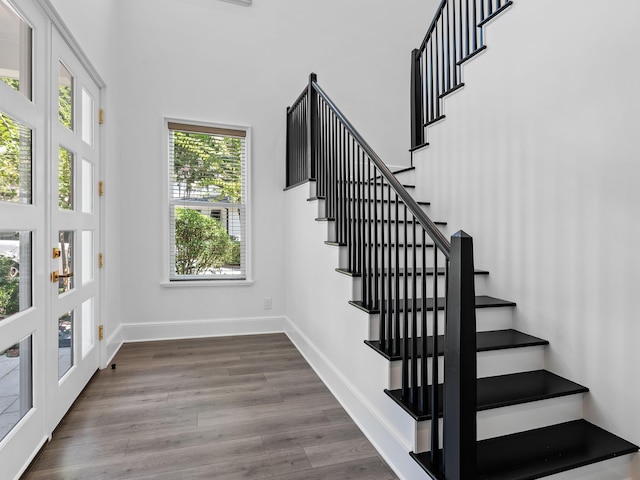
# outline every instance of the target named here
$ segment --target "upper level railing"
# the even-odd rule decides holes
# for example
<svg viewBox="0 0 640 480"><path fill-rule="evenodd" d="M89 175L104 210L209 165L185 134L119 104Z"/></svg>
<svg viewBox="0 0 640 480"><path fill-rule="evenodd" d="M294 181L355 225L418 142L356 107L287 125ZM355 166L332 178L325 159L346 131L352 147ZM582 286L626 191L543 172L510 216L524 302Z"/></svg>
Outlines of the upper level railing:
<svg viewBox="0 0 640 480"><path fill-rule="evenodd" d="M443 118L441 106L441 98L463 86L461 75L461 65L484 49L483 26L513 3L509 0L442 0L433 20L420 47L412 51L411 68L412 75L411 92L411 147L417 148L425 144L425 127Z"/></svg>
<svg viewBox="0 0 640 480"><path fill-rule="evenodd" d="M414 199L317 83L316 74L311 74L309 83L287 112L287 145L286 186L290 187L311 180L315 182L315 196L323 202L325 219L332 222L332 241L347 248L346 265L341 269L360 279L360 299L351 303L368 312L379 315L378 340L382 351L402 358L402 401L416 410L432 417L430 471L439 476L446 470L448 479L471 478L466 469L471 468L475 473L476 409L476 357L474 272L472 238L460 231L449 242ZM445 383L439 377L439 356L426 353L444 351ZM444 414L442 444L437 418Z"/></svg>

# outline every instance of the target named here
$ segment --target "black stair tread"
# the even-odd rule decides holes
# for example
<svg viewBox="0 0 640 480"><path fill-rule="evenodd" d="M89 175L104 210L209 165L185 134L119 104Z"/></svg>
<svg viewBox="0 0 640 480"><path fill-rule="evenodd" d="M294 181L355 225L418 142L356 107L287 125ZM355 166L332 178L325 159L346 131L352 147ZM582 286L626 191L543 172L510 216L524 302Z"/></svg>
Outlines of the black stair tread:
<svg viewBox="0 0 640 480"><path fill-rule="evenodd" d="M476 480L531 480L559 473L639 451L637 446L585 420L576 420L541 428L485 440L478 441L478 472ZM429 453L410 454L428 473L430 468Z"/></svg>
<svg viewBox="0 0 640 480"><path fill-rule="evenodd" d="M338 180L337 183L340 184L347 184L352 185L352 184L369 186L367 185L383 185L385 186L389 184L386 179L382 180L379 176L375 180L371 181L365 180L366 181L360 180L346 180L348 181ZM413 189L417 187L413 184L400 184L406 189Z"/></svg>
<svg viewBox="0 0 640 480"><path fill-rule="evenodd" d="M405 276L405 269L403 268L398 269L392 268L394 269L386 269L379 271L385 276L392 275ZM419 268L415 269L415 276L422 276L424 272L428 276L434 276L434 270L432 267L429 267L425 270ZM355 272L347 268L336 268L336 271L350 276L359 276L362 274L359 272ZM490 273L488 271L477 269L475 269L475 275L487 275ZM445 268L437 268L437 275L440 276L445 275ZM411 269L407 269L410 275L414 273L414 269L409 268ZM332 245L337 243L332 243L324 242Z"/></svg>
<svg viewBox="0 0 640 480"><path fill-rule="evenodd" d="M483 331L476 333L476 348L478 352L501 350L506 349L548 345L549 341L511 329L504 330ZM402 359L403 351L403 343L399 341L400 345L399 350L394 352L393 346L390 346L377 340L373 341L368 340L364 342L390 361L397 361ZM438 355L443 355L444 351L444 335L438 335ZM427 356L432 356L432 336L427 336ZM418 350L417 354L418 358L422 358L422 338L418 336L417 340L418 346Z"/></svg>
<svg viewBox="0 0 640 480"><path fill-rule="evenodd" d="M415 168L414 166L410 166L408 167L404 167L397 170L392 171L393 174L395 175L406 172L415 170Z"/></svg>
<svg viewBox="0 0 640 480"><path fill-rule="evenodd" d="M327 241L323 242L328 245L337 246L348 246L347 242ZM434 244L430 243L424 245L424 248L433 248ZM387 243L382 244L376 244L376 247L384 246L382 247L387 247L390 245ZM400 248L405 248L405 243L401 243L397 245L399 249ZM415 247L419 249L423 248L423 244L416 244ZM395 243L391 243L391 248L397 247ZM363 246L368 248L370 244L366 243ZM414 245L408 245L407 248L410 248Z"/></svg>
<svg viewBox="0 0 640 480"><path fill-rule="evenodd" d="M393 223L403 224L406 223L409 225L415 224L419 224L419 222L415 220L409 220L407 221L403 219L383 219L385 220L379 219L366 219L360 221L368 222L385 223L385 224L390 222ZM444 226L448 225L446 221L434 221L433 223L436 225ZM357 222L356 218L351 220L353 220Z"/></svg>
<svg viewBox="0 0 640 480"><path fill-rule="evenodd" d="M387 247L390 245L386 242L383 244L379 243L375 244L364 243L363 246L368 247L371 245L375 245L377 247L384 246L382 247ZM400 243L398 244L392 242L390 247L395 248L397 244L399 248L403 248L405 247L405 243ZM424 245L424 247L429 248L433 247L435 245L431 243L428 243ZM419 244L415 244L416 248L421 248L423 247L422 243L417 243ZM409 243L411 244L406 244L408 249L413 247L413 243Z"/></svg>
<svg viewBox="0 0 640 480"><path fill-rule="evenodd" d="M375 222L378 223L384 223L386 224L391 223L395 223L402 224L406 223L409 225L414 224L418 224L419 222L412 220L406 221L402 219L398 220L394 219L383 219L385 220L380 219L374 220L375 219L361 220L359 221L354 218L351 222L358 223L371 223ZM317 221L335 221L335 217L318 217L314 219ZM442 221L434 221L433 224L440 226L446 226L448 222Z"/></svg>
<svg viewBox="0 0 640 480"><path fill-rule="evenodd" d="M476 308L505 307L515 306L516 304L513 302L483 295L484 296L476 296ZM350 304L370 314L380 313L378 304L371 307L367 306L361 301L349 301ZM428 311L432 311L434 303L432 298L428 298L426 304ZM438 310L444 310L445 299L441 297L438 300ZM417 311L422 311L422 299L416 299L417 307ZM412 311L413 305L413 301L408 301L407 311ZM404 311L404 300L400 300L400 311ZM392 301L393 308L395 308L395 300Z"/></svg>
<svg viewBox="0 0 640 480"><path fill-rule="evenodd" d="M379 198L377 199L367 199L359 200L365 203L374 203L372 202L379 203L389 203L389 202L388 198L383 200ZM422 201L416 201L417 204L423 206L430 206L430 202ZM395 201L391 202L395 204Z"/></svg>
<svg viewBox="0 0 640 480"><path fill-rule="evenodd" d="M538 370L490 377L479 378L477 382L477 410L480 411L564 396L588 392L587 388L583 386L545 370ZM430 420L432 416L430 410L422 411L417 403L411 404L408 399L403 399L401 390L386 390L384 391L417 421ZM440 408L442 408L442 383L438 387L438 393L440 400ZM419 398L421 387L419 387L417 396ZM441 409L437 415L442 416ZM431 391L430 385L427 391Z"/></svg>

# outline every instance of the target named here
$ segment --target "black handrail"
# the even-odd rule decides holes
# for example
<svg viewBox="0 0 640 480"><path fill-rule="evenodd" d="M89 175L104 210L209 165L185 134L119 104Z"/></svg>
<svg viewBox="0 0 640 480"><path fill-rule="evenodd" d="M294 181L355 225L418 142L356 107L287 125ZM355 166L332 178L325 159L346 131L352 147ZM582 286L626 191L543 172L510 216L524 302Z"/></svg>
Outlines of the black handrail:
<svg viewBox="0 0 640 480"><path fill-rule="evenodd" d="M412 72L411 115L412 149L416 149L426 144L425 127L443 118L441 103L443 97L463 86L461 79L461 65L485 49L484 43L483 26L511 5L512 0L442 0L420 46L412 52L411 65Z"/></svg>
<svg viewBox="0 0 640 480"><path fill-rule="evenodd" d="M351 303L368 312L379 314L378 345L382 353L401 357L401 401L410 408L431 417L430 465L424 467L438 479L447 471L446 479L457 480L468 477L475 467L475 439L476 390L475 303L472 239L462 231L454 235L451 244L399 181L317 83L316 75L311 73L308 85L287 113L287 188L312 179L312 196L323 201L319 204L321 218L331 222L330 241L348 248L345 264L341 269L360 279L360 299ZM439 382L439 354L443 349L445 357L444 385ZM444 310L444 344L440 338L440 314ZM441 443L438 421L440 415L444 416L443 439ZM444 277L444 289L438 287L438 277Z"/></svg>
<svg viewBox="0 0 640 480"><path fill-rule="evenodd" d="M366 141L315 81L312 81L311 84L315 90L331 108L353 137L361 146L364 151L375 164L381 174L402 200L409 210L413 214L442 252L448 259L450 255L451 244L442 233L435 224L424 212L418 204L397 179L384 162L383 162Z"/></svg>

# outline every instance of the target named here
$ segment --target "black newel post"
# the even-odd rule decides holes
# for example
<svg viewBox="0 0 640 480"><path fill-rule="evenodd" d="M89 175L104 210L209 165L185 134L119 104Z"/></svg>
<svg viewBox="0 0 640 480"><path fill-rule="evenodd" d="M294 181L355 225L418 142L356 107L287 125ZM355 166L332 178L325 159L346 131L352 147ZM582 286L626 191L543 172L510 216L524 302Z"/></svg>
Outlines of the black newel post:
<svg viewBox="0 0 640 480"><path fill-rule="evenodd" d="M309 179L314 181L316 178L316 170L318 119L318 104L317 93L312 84L317 82L317 76L315 73L311 73L309 79L308 92L307 99L308 103L307 116L307 155Z"/></svg>
<svg viewBox="0 0 640 480"><path fill-rule="evenodd" d="M424 118L423 105L424 103L420 64L421 62L421 55L420 50L414 49L411 54L411 85L410 89L411 103L411 147L414 148L424 143Z"/></svg>
<svg viewBox="0 0 640 480"><path fill-rule="evenodd" d="M477 433L476 411L477 397L476 327L473 247L472 238L462 230L452 236L450 262L445 343L444 422L444 464L446 480L465 480L476 477L477 461L476 441Z"/></svg>
<svg viewBox="0 0 640 480"><path fill-rule="evenodd" d="M291 162L292 160L290 151L291 147L290 145L291 139L290 112L290 107L287 107L286 112L286 133L285 168L286 179L285 186L287 187L291 186L292 182L291 175Z"/></svg>

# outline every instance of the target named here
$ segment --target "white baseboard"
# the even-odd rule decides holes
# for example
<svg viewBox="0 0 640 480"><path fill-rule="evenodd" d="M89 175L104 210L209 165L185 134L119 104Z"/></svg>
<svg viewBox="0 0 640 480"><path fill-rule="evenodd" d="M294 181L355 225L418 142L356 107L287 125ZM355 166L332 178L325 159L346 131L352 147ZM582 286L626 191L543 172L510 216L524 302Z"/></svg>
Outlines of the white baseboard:
<svg viewBox="0 0 640 480"><path fill-rule="evenodd" d="M106 350L104 356L104 362L102 363L101 368L106 368L110 364L124 342L123 337L123 329L121 323L114 332L108 337L106 345Z"/></svg>
<svg viewBox="0 0 640 480"><path fill-rule="evenodd" d="M409 455L412 446L403 441L402 436L366 398L355 388L350 383L327 357L287 318L285 332L292 342L365 435L388 464L401 479L424 478L424 472Z"/></svg>
<svg viewBox="0 0 640 480"><path fill-rule="evenodd" d="M169 322L151 322L122 324L122 342L135 342L192 338L273 333L281 333L285 331L285 317L274 316L270 317L239 318L223 319L186 320Z"/></svg>

